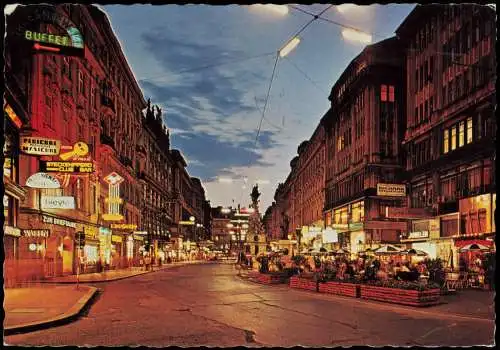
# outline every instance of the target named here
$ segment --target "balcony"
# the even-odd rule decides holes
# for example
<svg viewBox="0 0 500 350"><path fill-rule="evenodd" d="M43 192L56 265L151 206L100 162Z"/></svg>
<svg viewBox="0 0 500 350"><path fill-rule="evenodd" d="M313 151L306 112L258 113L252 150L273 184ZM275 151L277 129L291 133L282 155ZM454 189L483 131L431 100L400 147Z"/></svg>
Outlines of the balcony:
<svg viewBox="0 0 500 350"><path fill-rule="evenodd" d="M102 108L104 113L107 114L114 114L115 112L115 107L113 99L111 97L101 94L101 108Z"/></svg>
<svg viewBox="0 0 500 350"><path fill-rule="evenodd" d="M114 141L112 137L106 134L102 133L101 133L100 137L100 141L102 145L106 145L112 147L114 150Z"/></svg>
<svg viewBox="0 0 500 350"><path fill-rule="evenodd" d="M132 160L129 158L125 156L121 155L120 156L120 161L124 166L128 166L132 167Z"/></svg>

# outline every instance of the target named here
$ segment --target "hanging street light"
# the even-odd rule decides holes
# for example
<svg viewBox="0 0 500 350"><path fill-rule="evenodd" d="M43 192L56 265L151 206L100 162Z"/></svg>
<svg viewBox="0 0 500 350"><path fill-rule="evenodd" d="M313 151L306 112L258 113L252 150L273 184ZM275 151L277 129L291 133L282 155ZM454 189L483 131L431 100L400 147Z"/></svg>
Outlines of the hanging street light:
<svg viewBox="0 0 500 350"><path fill-rule="evenodd" d="M342 35L346 40L350 41L359 42L365 44L370 44L372 41L372 35L356 30L347 28L342 30Z"/></svg>
<svg viewBox="0 0 500 350"><path fill-rule="evenodd" d="M290 40L278 51L281 58L286 57L291 51L295 49L300 42L300 40L298 37L294 37Z"/></svg>

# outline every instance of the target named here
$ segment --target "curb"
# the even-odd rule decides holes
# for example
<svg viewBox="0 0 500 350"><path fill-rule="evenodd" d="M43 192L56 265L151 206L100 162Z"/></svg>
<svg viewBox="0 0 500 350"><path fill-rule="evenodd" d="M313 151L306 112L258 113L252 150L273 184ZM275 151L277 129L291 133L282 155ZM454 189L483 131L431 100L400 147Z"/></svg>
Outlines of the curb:
<svg viewBox="0 0 500 350"><path fill-rule="evenodd" d="M64 313L51 319L28 323L4 328L4 334L5 336L22 333L32 332L38 330L59 326L69 323L75 320L89 308L94 301L99 291L97 288L85 286L90 290L67 311Z"/></svg>

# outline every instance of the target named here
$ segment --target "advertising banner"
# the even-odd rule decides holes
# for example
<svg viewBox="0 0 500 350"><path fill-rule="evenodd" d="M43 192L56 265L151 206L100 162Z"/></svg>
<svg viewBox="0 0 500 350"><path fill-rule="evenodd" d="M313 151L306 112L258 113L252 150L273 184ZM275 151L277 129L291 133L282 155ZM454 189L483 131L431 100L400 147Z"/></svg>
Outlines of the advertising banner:
<svg viewBox="0 0 500 350"><path fill-rule="evenodd" d="M406 196L406 186L402 184L390 184L378 183L377 186L377 195L380 196L403 197Z"/></svg>
<svg viewBox="0 0 500 350"><path fill-rule="evenodd" d="M110 225L111 229L120 230L136 230L137 228L137 224L112 224Z"/></svg>
<svg viewBox="0 0 500 350"><path fill-rule="evenodd" d="M75 209L75 201L74 197L70 196L43 196L42 195L41 200L42 209Z"/></svg>
<svg viewBox="0 0 500 350"><path fill-rule="evenodd" d="M50 230L46 229L25 229L21 230L21 236L27 237L38 238L45 238L49 237L50 233Z"/></svg>
<svg viewBox="0 0 500 350"><path fill-rule="evenodd" d="M43 222L45 223L68 227L72 228L76 228L76 223L63 219L61 219L45 215L43 215Z"/></svg>

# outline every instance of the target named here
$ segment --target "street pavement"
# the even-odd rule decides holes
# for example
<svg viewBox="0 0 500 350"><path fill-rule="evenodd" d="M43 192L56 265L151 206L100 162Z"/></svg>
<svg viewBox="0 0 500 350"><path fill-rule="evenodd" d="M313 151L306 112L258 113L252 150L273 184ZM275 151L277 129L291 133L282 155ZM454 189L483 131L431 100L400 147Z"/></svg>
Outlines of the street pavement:
<svg viewBox="0 0 500 350"><path fill-rule="evenodd" d="M488 313L473 314L478 304L470 306L467 313L459 312L465 302L444 304L441 309L431 308L420 309L291 289L284 285L267 286L254 283L237 277L237 270L231 264L202 264L200 265L178 266L152 273L98 285L102 291L87 315L72 323L54 328L4 337L6 345L98 345L117 346L122 345L167 346L171 345L184 346L281 346L286 347L299 345L308 346L396 345L403 346L420 345L451 346L490 345L494 343L494 322ZM490 298L491 293L484 292L483 297L477 297L475 303Z"/></svg>

